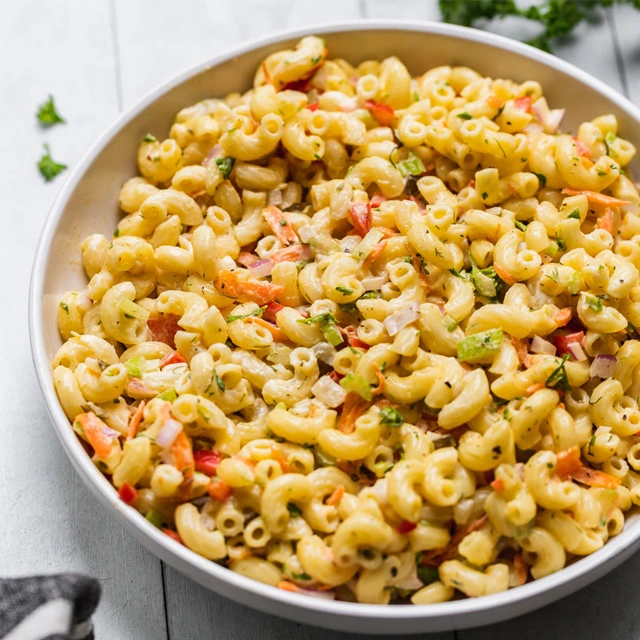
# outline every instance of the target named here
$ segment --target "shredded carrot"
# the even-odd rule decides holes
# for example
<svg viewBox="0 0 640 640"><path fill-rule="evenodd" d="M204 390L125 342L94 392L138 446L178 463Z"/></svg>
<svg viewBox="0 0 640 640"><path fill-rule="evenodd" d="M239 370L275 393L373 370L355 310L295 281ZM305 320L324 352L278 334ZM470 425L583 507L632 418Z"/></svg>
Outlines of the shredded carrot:
<svg viewBox="0 0 640 640"><path fill-rule="evenodd" d="M614 489L621 484L621 479L601 471L592 469L582 465L571 474L572 479L583 484L593 487Z"/></svg>
<svg viewBox="0 0 640 640"><path fill-rule="evenodd" d="M563 402L559 402L557 406L557 408L561 409L565 409L566 408L564 403Z"/></svg>
<svg viewBox="0 0 640 640"><path fill-rule="evenodd" d="M260 259L257 256L251 253L244 251L240 251L236 262L246 267L248 267Z"/></svg>
<svg viewBox="0 0 640 640"><path fill-rule="evenodd" d="M383 393L386 385L386 380L382 372L378 366L374 365L373 369L378 379L378 387L371 389L372 396L377 396Z"/></svg>
<svg viewBox="0 0 640 640"><path fill-rule="evenodd" d="M369 405L370 404L354 392L347 393L338 427L340 431L347 434L352 433L355 429L355 422L360 416L364 414Z"/></svg>
<svg viewBox="0 0 640 640"><path fill-rule="evenodd" d="M362 264L365 269L367 267L377 259L386 247L386 240L382 240L375 245L371 250L365 259Z"/></svg>
<svg viewBox="0 0 640 640"><path fill-rule="evenodd" d="M505 104L505 100L501 98L497 94L493 94L488 97L487 101L490 106L496 110L500 110Z"/></svg>
<svg viewBox="0 0 640 640"><path fill-rule="evenodd" d="M166 355L161 359L159 364L159 368L162 369L167 366L173 364L185 363L187 361L178 352L174 350Z"/></svg>
<svg viewBox="0 0 640 640"><path fill-rule="evenodd" d="M288 340L287 336L276 326L260 317L255 317L253 316L246 319L253 323L257 324L267 329L271 334L275 342L281 342L279 343L287 342Z"/></svg>
<svg viewBox="0 0 640 640"><path fill-rule="evenodd" d="M477 520L471 523L466 527L455 533L452 537L450 542L447 546L423 552L421 564L424 566L438 566L445 561L453 558L457 554L458 546L463 539L469 534L482 528L488 519L488 515L486 513Z"/></svg>
<svg viewBox="0 0 640 640"><path fill-rule="evenodd" d="M614 235L614 215L612 209L607 206L602 216L599 217L596 223L596 228L603 229L610 233L612 235Z"/></svg>
<svg viewBox="0 0 640 640"><path fill-rule="evenodd" d="M278 263L287 261L292 262L296 262L300 260L306 259L311 257L311 250L307 245L299 244L294 244L269 254L269 257L274 263Z"/></svg>
<svg viewBox="0 0 640 640"><path fill-rule="evenodd" d="M231 271L222 271L215 279L213 283L217 291L222 295L236 299L242 302L254 302L261 306L265 305L273 301L284 292L285 288L284 286L264 281L251 280L243 281L238 278L237 274Z"/></svg>
<svg viewBox="0 0 640 640"><path fill-rule="evenodd" d="M285 580L281 580L277 585L278 588L291 592L296 593L300 592L297 586L291 582Z"/></svg>
<svg viewBox="0 0 640 640"><path fill-rule="evenodd" d="M591 159L592 153L590 149L577 137L573 137L573 140L576 146L577 151L579 156L584 157Z"/></svg>
<svg viewBox="0 0 640 640"><path fill-rule="evenodd" d="M114 440L106 431L108 428L106 424L96 416L95 412L82 413L75 417L75 421L80 422L83 428L85 436L99 458L107 458L111 453Z"/></svg>
<svg viewBox="0 0 640 640"><path fill-rule="evenodd" d="M289 222L284 212L274 205L266 207L262 212L262 215L273 231L275 236L284 244L287 245L298 241L298 237L295 231Z"/></svg>
<svg viewBox="0 0 640 640"><path fill-rule="evenodd" d="M582 466L579 449L576 445L566 450L558 452L557 457L556 470L556 474L560 479L564 480L573 474L573 472Z"/></svg>
<svg viewBox="0 0 640 640"><path fill-rule="evenodd" d="M138 427L142 420L146 401L143 399L132 416L130 421L126 438L127 440L131 440L136 436Z"/></svg>
<svg viewBox="0 0 640 640"><path fill-rule="evenodd" d="M231 487L226 482L214 477L207 487L208 495L214 500L221 502L227 502L230 497L231 497L232 491Z"/></svg>
<svg viewBox="0 0 640 640"><path fill-rule="evenodd" d="M504 482L502 479L499 478L494 480L489 485L498 493L503 493L505 489Z"/></svg>
<svg viewBox="0 0 640 640"><path fill-rule="evenodd" d="M286 459L281 452L277 449L275 445L271 445L271 452L272 457L275 461L279 463L283 473L288 473L292 470Z"/></svg>
<svg viewBox="0 0 640 640"><path fill-rule="evenodd" d="M569 188L562 188L562 194L571 196L580 195L584 195L588 198L589 203L602 206L623 206L631 202L627 200L624 200L589 190L580 190Z"/></svg>
<svg viewBox="0 0 640 640"><path fill-rule="evenodd" d="M517 339L512 337L511 342L515 349L518 358L521 363L524 363L526 358L528 354L528 344L525 340L521 339Z"/></svg>
<svg viewBox="0 0 640 640"><path fill-rule="evenodd" d="M545 385L541 383L536 383L532 385L531 385L527 388L525 392L528 396L532 395L537 391L545 388Z"/></svg>
<svg viewBox="0 0 640 640"><path fill-rule="evenodd" d="M512 276L501 266L494 261L493 266L497 274L504 282L510 286L516 284L516 279Z"/></svg>
<svg viewBox="0 0 640 640"><path fill-rule="evenodd" d="M426 292L429 293L431 286L427 275L424 270L422 261L419 255L412 251L411 254L413 267L417 272L421 280L426 289Z"/></svg>
<svg viewBox="0 0 640 640"><path fill-rule="evenodd" d="M344 486L340 485L334 491L331 495L325 502L326 505L333 506L337 506L341 500L344 495L345 491Z"/></svg>
<svg viewBox="0 0 640 640"><path fill-rule="evenodd" d="M565 307L557 312L554 316L554 321L559 327L563 327L567 325L571 319L573 311L571 307Z"/></svg>
<svg viewBox="0 0 640 640"><path fill-rule="evenodd" d="M162 528L161 530L168 536L177 542L184 545L184 544L181 538L177 532L167 528Z"/></svg>
<svg viewBox="0 0 640 640"><path fill-rule="evenodd" d="M514 570L516 575L517 581L517 585L520 586L526 583L528 576L529 565L524 561L523 553L519 553L514 556L513 562Z"/></svg>
<svg viewBox="0 0 640 640"><path fill-rule="evenodd" d="M180 431L171 447L171 452L174 459L174 466L183 473L185 478L189 478L193 476L195 465L193 452L191 444L187 436L184 431Z"/></svg>
<svg viewBox="0 0 640 640"><path fill-rule="evenodd" d="M591 159L583 156L581 157L580 158L580 163L588 172L594 165L594 164Z"/></svg>

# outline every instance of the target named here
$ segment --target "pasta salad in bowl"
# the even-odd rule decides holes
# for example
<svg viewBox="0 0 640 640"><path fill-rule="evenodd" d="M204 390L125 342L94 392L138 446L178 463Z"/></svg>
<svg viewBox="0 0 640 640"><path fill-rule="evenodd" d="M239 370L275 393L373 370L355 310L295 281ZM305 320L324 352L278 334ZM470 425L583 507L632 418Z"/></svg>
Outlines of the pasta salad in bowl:
<svg viewBox="0 0 640 640"><path fill-rule="evenodd" d="M333 52L330 33L270 47L254 67L253 83L223 94L198 87L200 100L182 102L171 119L136 120L137 171L110 195L120 210L114 226L83 224L84 239L70 248L81 254L84 273L53 302L60 340L46 361L71 440L72 429L119 510L154 534L154 546L199 567L222 565L239 576L256 580L267 597L353 610L366 605L411 604L419 607L389 607L419 619L483 596L500 597L577 566L576 560L612 546L640 498L640 276L640 197L629 166L636 152L618 114L601 110L577 122L537 79L515 79L460 64L430 64L409 70L401 56L374 58Z"/></svg>

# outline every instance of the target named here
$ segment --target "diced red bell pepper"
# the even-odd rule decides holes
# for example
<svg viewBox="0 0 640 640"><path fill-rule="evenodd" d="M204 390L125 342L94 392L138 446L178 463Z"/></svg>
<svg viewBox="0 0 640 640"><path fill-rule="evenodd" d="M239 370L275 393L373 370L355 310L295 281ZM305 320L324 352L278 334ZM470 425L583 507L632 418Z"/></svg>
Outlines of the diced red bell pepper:
<svg viewBox="0 0 640 640"><path fill-rule="evenodd" d="M276 302L271 302L266 305L266 308L263 314L263 318L271 322L276 322L276 314L280 311L286 306Z"/></svg>
<svg viewBox="0 0 640 640"><path fill-rule="evenodd" d="M370 203L355 202L350 204L349 214L352 224L357 233L363 238L371 228L371 224L372 220Z"/></svg>
<svg viewBox="0 0 640 640"><path fill-rule="evenodd" d="M157 317L148 318L147 324L150 331L152 340L164 343L175 349L175 334L181 329L178 323L180 316L172 314L164 314Z"/></svg>
<svg viewBox="0 0 640 640"><path fill-rule="evenodd" d="M159 364L159 368L162 369L167 366L172 364L185 363L186 361L178 352L174 350L164 356L161 360Z"/></svg>
<svg viewBox="0 0 640 640"><path fill-rule="evenodd" d="M184 544L181 538L177 532L170 529L164 528L162 528L162 532L177 542L184 545Z"/></svg>
<svg viewBox="0 0 640 640"><path fill-rule="evenodd" d="M523 96L525 97L518 98L514 100L514 105L516 109L522 110L526 112L531 112L532 106L532 101L530 96Z"/></svg>
<svg viewBox="0 0 640 640"><path fill-rule="evenodd" d="M582 348L584 341L584 332L580 331L562 336L557 336L553 338L553 344L555 345L559 355L563 355L569 352L568 345L574 343L578 343Z"/></svg>
<svg viewBox="0 0 640 640"><path fill-rule="evenodd" d="M195 470L209 476L215 476L217 472L217 468L222 459L222 454L217 451L198 450L194 452Z"/></svg>
<svg viewBox="0 0 640 640"><path fill-rule="evenodd" d="M376 102L372 100L367 100L364 105L366 109L370 111L373 116L381 126L391 126L393 123L395 115L392 107L388 105Z"/></svg>
<svg viewBox="0 0 640 640"><path fill-rule="evenodd" d="M319 108L319 104L316 100L316 102L309 104L305 107L311 111L315 111Z"/></svg>
<svg viewBox="0 0 640 640"><path fill-rule="evenodd" d="M232 490L230 486L226 483L216 478L210 482L207 488L210 497L214 500L222 502L227 502L231 496Z"/></svg>
<svg viewBox="0 0 640 640"><path fill-rule="evenodd" d="M410 521L405 520L396 527L396 531L401 534L407 534L417 528L417 524Z"/></svg>
<svg viewBox="0 0 640 640"><path fill-rule="evenodd" d="M119 496L122 501L131 506L137 500L138 496L138 491L131 485L125 482L118 491Z"/></svg>

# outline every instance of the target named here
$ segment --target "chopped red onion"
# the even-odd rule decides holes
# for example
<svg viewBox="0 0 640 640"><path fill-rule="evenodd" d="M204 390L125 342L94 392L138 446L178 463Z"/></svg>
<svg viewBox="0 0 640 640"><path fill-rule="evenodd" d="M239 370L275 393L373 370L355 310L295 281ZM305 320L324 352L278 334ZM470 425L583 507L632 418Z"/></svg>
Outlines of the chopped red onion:
<svg viewBox="0 0 640 640"><path fill-rule="evenodd" d="M419 318L419 303L415 300L404 308L388 317L383 321L389 335L392 336L396 335L400 330L414 322Z"/></svg>
<svg viewBox="0 0 640 640"><path fill-rule="evenodd" d="M524 134L535 133L541 133L544 131L544 127L540 124L536 123L529 123L523 130Z"/></svg>
<svg viewBox="0 0 640 640"><path fill-rule="evenodd" d="M545 123L550 112L547 101L543 96L535 101L532 105L532 109L534 112L538 121L542 124Z"/></svg>
<svg viewBox="0 0 640 640"><path fill-rule="evenodd" d="M270 276L273 268L274 264L273 260L267 259L263 259L255 262L249 266L250 273L254 277L260 278L261 277Z"/></svg>
<svg viewBox="0 0 640 640"><path fill-rule="evenodd" d="M336 596L335 591L321 591L299 587L298 589L301 594L322 599L329 600L335 600Z"/></svg>
<svg viewBox="0 0 640 640"><path fill-rule="evenodd" d="M156 438L156 443L161 447L166 449L170 448L181 431L182 431L183 427L181 423L173 419L168 419L160 430Z"/></svg>
<svg viewBox="0 0 640 640"><path fill-rule="evenodd" d="M333 363L336 353L336 349L330 344L326 342L321 342L311 347L312 351L316 354L317 359L333 367Z"/></svg>
<svg viewBox="0 0 640 640"><path fill-rule="evenodd" d="M102 428L102 433L113 440L117 439L121 434L117 431L111 428L106 425L105 424Z"/></svg>
<svg viewBox="0 0 640 640"><path fill-rule="evenodd" d="M545 132L549 134L553 134L557 132L561 125L565 115L566 109L554 109L550 111L550 112L544 124Z"/></svg>
<svg viewBox="0 0 640 640"><path fill-rule="evenodd" d="M366 291L379 290L388 280L388 275L387 274L380 276L372 276L364 278L361 282Z"/></svg>
<svg viewBox="0 0 640 640"><path fill-rule="evenodd" d="M579 342L573 342L567 345L567 349L571 355L577 362L581 362L586 360L587 356Z"/></svg>
<svg viewBox="0 0 640 640"><path fill-rule="evenodd" d="M556 352L556 347L551 343L544 339L539 336L535 336L532 340L530 349L532 353L540 354L544 354L548 355L555 356Z"/></svg>
<svg viewBox="0 0 640 640"><path fill-rule="evenodd" d="M598 354L592 362L590 369L590 375L593 377L598 377L603 379L612 377L618 359L615 356L607 354Z"/></svg>

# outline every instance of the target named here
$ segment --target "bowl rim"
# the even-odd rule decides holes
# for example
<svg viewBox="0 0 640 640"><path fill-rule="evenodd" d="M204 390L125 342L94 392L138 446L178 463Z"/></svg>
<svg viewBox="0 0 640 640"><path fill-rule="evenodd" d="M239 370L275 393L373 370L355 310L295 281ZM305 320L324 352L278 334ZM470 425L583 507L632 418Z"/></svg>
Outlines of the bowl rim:
<svg viewBox="0 0 640 640"><path fill-rule="evenodd" d="M157 85L119 115L89 148L76 165L56 197L47 216L37 245L32 269L29 296L28 324L32 357L39 385L56 432L68 456L84 481L103 505L141 542L161 559L210 588L212 580L255 596L263 602L256 607L265 610L269 603L347 618L390 620L440 620L458 618L459 625L452 621L451 626L473 626L482 620L468 624L469 617L493 609L504 609L518 603L524 604L511 615L517 615L549 603L557 590L564 596L587 584L615 566L616 555L629 554L640 542L640 525L624 531L595 552L551 575L501 593L423 606L409 605L381 605L332 601L291 593L238 574L175 543L133 509L120 501L115 490L93 463L77 439L59 403L52 383L51 366L45 347L42 304L44 292L45 270L57 229L68 201L87 170L110 140L130 121L166 93L190 78L218 65L259 48L310 35L330 35L348 32L387 31L414 32L439 36L448 36L491 46L506 53L515 53L558 71L569 74L607 97L640 124L640 110L629 100L603 82L571 64L552 55L506 37L479 30L431 21L412 21L400 19L368 20L322 23L283 30L225 50ZM287 615L281 606L278 615Z"/></svg>

